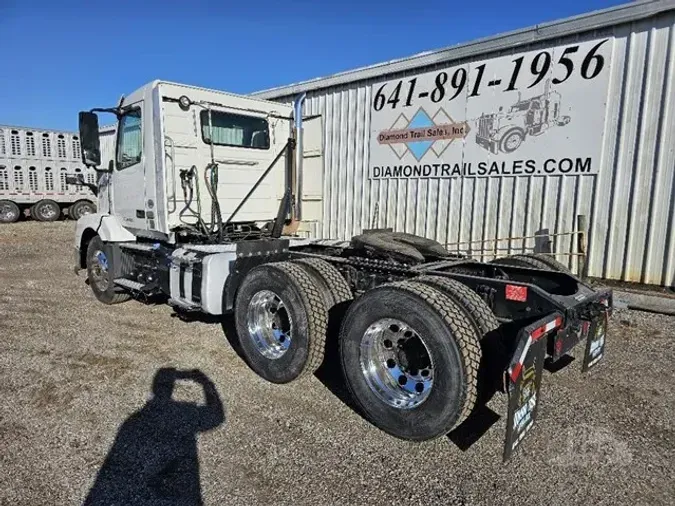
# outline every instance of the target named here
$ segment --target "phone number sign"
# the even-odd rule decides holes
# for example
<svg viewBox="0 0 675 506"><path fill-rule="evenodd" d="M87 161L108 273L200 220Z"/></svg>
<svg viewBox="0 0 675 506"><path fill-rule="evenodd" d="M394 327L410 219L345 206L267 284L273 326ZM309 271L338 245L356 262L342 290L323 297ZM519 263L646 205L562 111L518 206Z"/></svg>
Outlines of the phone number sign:
<svg viewBox="0 0 675 506"><path fill-rule="evenodd" d="M534 175L585 175L598 173L603 138L613 38L604 38L539 50L525 52L461 65L372 85L369 177L373 179L479 177Z"/></svg>

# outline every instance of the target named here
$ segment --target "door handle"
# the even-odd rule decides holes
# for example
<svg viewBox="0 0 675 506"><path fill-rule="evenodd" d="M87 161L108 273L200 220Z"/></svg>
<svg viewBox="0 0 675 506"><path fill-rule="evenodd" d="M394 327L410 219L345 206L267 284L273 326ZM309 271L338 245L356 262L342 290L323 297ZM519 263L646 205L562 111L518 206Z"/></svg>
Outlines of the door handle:
<svg viewBox="0 0 675 506"><path fill-rule="evenodd" d="M222 164L233 165L254 166L259 164L259 162L255 161L247 160L225 159L218 159L214 161Z"/></svg>

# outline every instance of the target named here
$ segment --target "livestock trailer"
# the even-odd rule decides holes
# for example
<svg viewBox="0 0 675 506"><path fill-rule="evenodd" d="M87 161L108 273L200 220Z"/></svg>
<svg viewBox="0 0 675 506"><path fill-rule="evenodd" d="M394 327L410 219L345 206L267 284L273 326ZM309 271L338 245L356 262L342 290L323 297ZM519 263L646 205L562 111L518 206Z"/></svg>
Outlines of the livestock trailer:
<svg viewBox="0 0 675 506"><path fill-rule="evenodd" d="M17 221L22 214L28 214L40 221L55 221L64 213L75 219L96 210L96 197L88 186L68 184L67 176L83 177L84 181L92 185L96 183L96 172L84 166L81 161L81 148L79 136L71 132L8 126L0 126L0 223L11 223Z"/></svg>

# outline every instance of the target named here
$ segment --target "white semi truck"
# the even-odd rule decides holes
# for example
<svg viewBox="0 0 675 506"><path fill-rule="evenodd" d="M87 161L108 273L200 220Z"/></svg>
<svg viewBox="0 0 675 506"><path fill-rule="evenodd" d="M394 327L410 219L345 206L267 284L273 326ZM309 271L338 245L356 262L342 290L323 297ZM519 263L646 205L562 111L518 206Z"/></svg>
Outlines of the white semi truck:
<svg viewBox="0 0 675 506"><path fill-rule="evenodd" d="M96 210L96 197L90 188L95 188L97 171L82 165L79 135L68 132L10 126L0 126L0 224L16 222L25 213L40 221L54 221L64 214L76 220L82 216ZM77 177L89 185L76 185L68 183L68 177Z"/></svg>
<svg viewBox="0 0 675 506"><path fill-rule="evenodd" d="M297 235L303 221L317 217L319 206L302 191L321 182L321 118L301 118L302 96L293 106L179 84L155 81L124 97L117 106L79 113L83 163L99 171L99 212L78 219L75 241L75 270L85 269L94 296L104 304L120 303L132 297L162 299L180 310L233 317L242 356L253 371L273 383L287 383L314 372L322 362L327 340L336 340L346 383L360 410L374 425L399 438L416 441L435 438L473 420L469 415L499 391L509 396L505 459L521 444L536 418L544 359L559 360L577 344L584 343L583 371L595 365L603 354L608 319L612 306L612 291L593 289L546 255L516 255L485 264L450 253L435 241L389 230L368 230L348 241L310 240ZM116 157L101 167L100 137L97 113L113 113L117 120Z"/></svg>

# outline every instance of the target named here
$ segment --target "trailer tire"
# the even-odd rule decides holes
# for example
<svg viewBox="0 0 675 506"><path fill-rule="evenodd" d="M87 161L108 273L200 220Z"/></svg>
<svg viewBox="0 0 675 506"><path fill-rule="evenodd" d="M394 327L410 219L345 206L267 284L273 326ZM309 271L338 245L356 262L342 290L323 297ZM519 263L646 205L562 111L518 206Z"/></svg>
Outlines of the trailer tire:
<svg viewBox="0 0 675 506"><path fill-rule="evenodd" d="M467 286L458 281L448 278L440 276L422 276L414 280L438 289L452 298L465 312L468 318L472 321L480 335L481 339L499 327L499 323L491 310L479 295Z"/></svg>
<svg viewBox="0 0 675 506"><path fill-rule="evenodd" d="M114 285L114 271L115 273L114 258L111 245L101 240L100 236L96 235L90 241L87 247L86 265L89 284L96 298L101 302L108 305L117 304L128 300L131 295Z"/></svg>
<svg viewBox="0 0 675 506"><path fill-rule="evenodd" d="M34 218L39 221L44 222L52 222L58 220L61 215L61 210L59 206L55 201L49 199L45 199L36 203L31 210L35 212Z"/></svg>
<svg viewBox="0 0 675 506"><path fill-rule="evenodd" d="M330 311L334 306L353 299L353 294L347 282L340 272L332 265L324 260L316 258L303 258L292 261L308 271L322 287L327 310Z"/></svg>
<svg viewBox="0 0 675 506"><path fill-rule="evenodd" d="M489 263L509 265L551 271L561 272L572 275L571 271L565 266L549 255L541 254L519 254L493 260Z"/></svg>
<svg viewBox="0 0 675 506"><path fill-rule="evenodd" d="M286 383L312 373L320 366L323 359L328 317L324 296L310 273L299 265L289 262L261 264L250 271L243 280L236 296L234 312L236 329L242 354L249 367L261 377L273 383Z"/></svg>
<svg viewBox="0 0 675 506"><path fill-rule="evenodd" d="M81 200L74 203L69 209L68 217L76 221L83 216L87 214L91 214L96 212L96 206L92 202L85 200Z"/></svg>
<svg viewBox="0 0 675 506"><path fill-rule="evenodd" d="M364 416L381 430L402 439L416 441L430 440L446 434L465 419L473 409L477 394L477 378L481 355L478 333L468 321L463 311L448 295L431 286L413 280L382 285L365 293L352 304L343 322L340 338L340 357L348 388ZM395 341L398 345L391 358L381 360L378 354L373 361L373 350L392 348ZM411 377L415 383L413 390L424 399L418 397L405 387ZM423 377L431 382L428 389ZM410 354L405 348L411 344Z"/></svg>
<svg viewBox="0 0 675 506"><path fill-rule="evenodd" d="M12 223L17 222L20 217L20 210L18 206L13 202L8 200L0 200L0 223Z"/></svg>

